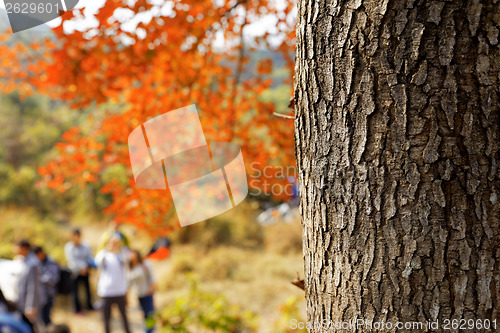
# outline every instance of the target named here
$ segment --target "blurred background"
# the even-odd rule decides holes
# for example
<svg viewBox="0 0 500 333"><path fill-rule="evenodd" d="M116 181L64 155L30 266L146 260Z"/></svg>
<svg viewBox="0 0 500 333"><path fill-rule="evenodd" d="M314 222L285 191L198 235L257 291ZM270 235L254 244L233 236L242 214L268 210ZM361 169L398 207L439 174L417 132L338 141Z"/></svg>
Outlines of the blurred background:
<svg viewBox="0 0 500 333"><path fill-rule="evenodd" d="M13 259L14 242L24 238L44 247L50 256L64 267L64 246L73 227L81 228L83 240L90 244L95 254L111 221L117 222L139 250L146 254L160 236L171 240L170 256L153 262L159 289L157 294L158 326L167 332L289 332L291 319L304 320L304 291L289 282L303 275L302 243L293 142L293 118L292 83L294 52L295 9L293 1L113 1L80 1L75 10L45 25L14 34L10 29L5 10L0 8L0 229L0 258ZM127 135L147 119L192 103L197 104L208 141L231 141L241 146L245 157L250 193L246 200L234 209L207 221L180 229L169 191L142 190L135 185L128 158ZM73 332L102 332L100 314L94 312L81 318L72 314L69 296L58 296L53 321L70 324ZM139 306L131 296L130 309L134 332L142 331ZM94 294L97 275L92 273L92 290Z"/></svg>

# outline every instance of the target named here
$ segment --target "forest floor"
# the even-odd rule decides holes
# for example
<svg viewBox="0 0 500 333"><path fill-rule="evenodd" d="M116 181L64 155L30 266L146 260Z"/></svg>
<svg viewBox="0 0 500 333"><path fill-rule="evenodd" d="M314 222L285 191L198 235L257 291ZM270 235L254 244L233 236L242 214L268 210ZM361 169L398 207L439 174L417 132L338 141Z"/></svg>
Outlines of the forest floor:
<svg viewBox="0 0 500 333"><path fill-rule="evenodd" d="M75 314L73 310L74 306L70 296L59 296L54 309L52 319L55 324L67 324L71 329L71 333L104 333L104 328L102 318L102 313L98 310L85 312L82 314ZM128 301L127 313L132 333L144 332L144 325L143 314L136 298L132 292L127 299ZM101 236L106 230L99 225L91 225L84 228L85 241L92 247L97 249L100 245ZM152 262L153 267L156 277L168 276L171 269L171 260L165 260L160 262ZM122 331L122 324L118 309L114 308L112 314L112 320L111 325L112 331ZM169 293L166 291L158 291L155 296L155 302L163 305L165 296ZM93 273L91 280L91 286L94 296L93 302L96 303L97 298L95 294L97 279L97 274Z"/></svg>
<svg viewBox="0 0 500 333"><path fill-rule="evenodd" d="M71 333L92 333L90 332L99 333L104 332L104 328L102 322L102 314L98 311L89 312L82 315L77 315L62 309L55 309L53 316L53 322L56 324L66 323L71 329ZM130 323L130 328L133 333L140 333L144 332L142 318L142 314L139 308L131 305L128 310L128 315ZM113 314L113 319L111 323L112 331L122 331L122 324L117 312L115 310Z"/></svg>
<svg viewBox="0 0 500 333"><path fill-rule="evenodd" d="M176 298L183 297L189 293L189 282L185 271L197 273L200 278L199 285L200 289L223 297L243 311L250 311L258 317L257 331L265 333L272 332L285 332L284 326L289 322L289 318L284 318L283 311L284 305L294 298L298 308L298 321L305 316L304 292L289 283L298 273L302 276L303 257L300 252L281 254L263 250L259 251L244 249L219 247L200 254L191 245L174 246L171 257L165 260L153 262L153 269L160 289L155 295L155 303L159 311L175 303ZM102 315L98 310L79 315L74 314L72 300L67 296L59 296L53 314L53 323L58 324L64 323L71 327L71 333L103 333ZM128 298L128 314L132 333L144 332L142 314L135 295L131 292ZM84 229L84 237L94 248L98 247L100 236L103 232L102 226L90 225ZM112 325L113 331L123 331L121 321L117 309L113 309L113 318ZM98 275L94 272L91 283L94 294ZM283 329L276 327L279 321Z"/></svg>
<svg viewBox="0 0 500 333"><path fill-rule="evenodd" d="M72 312L73 306L71 299L68 297L60 297L58 304L53 313L52 317L54 324L65 324L69 326L71 330L71 333L103 333L104 329L101 312L97 310L95 311L86 312L80 316ZM132 333L140 333L144 332L143 326L144 328L143 314L135 298L130 297L127 311L130 327ZM117 309L113 309L113 314L111 324L112 331L123 332L121 318ZM158 301L161 301L162 296L164 297L165 293L158 293L156 296Z"/></svg>

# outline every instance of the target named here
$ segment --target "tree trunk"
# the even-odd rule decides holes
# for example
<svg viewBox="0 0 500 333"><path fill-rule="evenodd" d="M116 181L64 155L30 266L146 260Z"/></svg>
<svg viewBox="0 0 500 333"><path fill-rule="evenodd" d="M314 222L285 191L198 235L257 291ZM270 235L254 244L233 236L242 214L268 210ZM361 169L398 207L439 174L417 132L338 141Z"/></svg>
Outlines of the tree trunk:
<svg viewBox="0 0 500 333"><path fill-rule="evenodd" d="M301 188L301 212L303 225L307 319L313 332L369 332L368 326L345 329L346 322L364 320L366 324L423 322L422 331L444 332L447 320L474 319L464 325L469 329L497 319L496 330L500 329L500 259L499 79L500 55L499 46L500 8L498 0L428 1L347 0L299 0L295 84L296 126L296 152ZM386 332L406 331L401 327L384 326ZM465 322L449 321L449 332L457 331L452 324Z"/></svg>

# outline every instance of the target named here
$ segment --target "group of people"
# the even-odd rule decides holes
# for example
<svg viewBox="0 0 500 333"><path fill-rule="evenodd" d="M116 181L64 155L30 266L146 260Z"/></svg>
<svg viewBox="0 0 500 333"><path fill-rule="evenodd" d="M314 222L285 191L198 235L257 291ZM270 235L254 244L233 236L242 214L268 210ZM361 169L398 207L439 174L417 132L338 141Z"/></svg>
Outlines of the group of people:
<svg viewBox="0 0 500 333"><path fill-rule="evenodd" d="M105 332L110 333L111 308L116 305L120 313L123 324L124 332L131 333L126 309L127 305L127 295L130 288L134 288L145 319L145 333L152 333L154 329L154 320L148 320L153 318L155 309L153 297L156 287L153 271L150 262L143 259L140 252L130 247L126 236L115 227L111 232L104 236L103 247L94 258L90 247L82 241L81 231L77 229L72 230L71 239L65 246L64 250L68 266L74 310L79 315L83 315L83 309L79 294L82 286L85 292L85 302L86 310L93 311L98 307L102 310ZM64 327L51 325L51 311L62 280L64 276L59 265L50 258L41 247L34 247L25 239L16 244L15 251L16 255L15 260L22 262L23 268L18 276L16 298L15 302L1 301L6 298L1 293L0 298L0 319L3 305L3 312L11 314L11 318L17 319L19 327L24 326L24 330L19 328L18 333L48 332L55 327L60 330L54 332L66 332ZM98 270L99 274L97 286L97 294L101 300L96 307L92 301L89 276L93 269Z"/></svg>
<svg viewBox="0 0 500 333"><path fill-rule="evenodd" d="M4 290L14 296L7 300L3 290L0 289L0 332L27 333L36 333L42 331L49 333L69 333L69 328L65 325L51 325L50 315L54 300L57 293L57 287L60 280L60 270L59 265L49 258L41 246L33 247L28 240L22 240L15 244L15 257L13 262L17 263L16 269L9 273L14 274L15 283L11 286L13 290Z"/></svg>

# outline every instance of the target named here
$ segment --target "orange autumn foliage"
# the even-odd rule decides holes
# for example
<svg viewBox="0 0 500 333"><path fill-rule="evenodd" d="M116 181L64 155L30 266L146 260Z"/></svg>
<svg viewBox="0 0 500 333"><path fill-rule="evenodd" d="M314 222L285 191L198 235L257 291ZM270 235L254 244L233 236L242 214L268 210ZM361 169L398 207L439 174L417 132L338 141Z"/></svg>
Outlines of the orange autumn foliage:
<svg viewBox="0 0 500 333"><path fill-rule="evenodd" d="M64 23L83 15L83 8L63 15L63 24L53 29L57 40L33 43L28 50L20 44L9 48L1 42L11 31L0 35L0 92L18 91L23 96L35 91L49 95L53 99L64 100L76 110L103 105L120 105L120 112L110 110L103 116L93 120L93 129L84 133L77 127L66 132L57 146L59 153L57 157L38 169L44 184L61 192L72 186L84 186L89 183L102 181L100 175L109 167L116 164L126 165L129 176L127 185L112 179L102 185L101 191L112 196L112 203L105 212L114 216L117 221L131 223L156 233L167 233L176 223L176 215L169 192L137 188L132 176L128 154L127 139L130 132L145 121L160 114L191 104L197 104L207 141L232 141L241 146L246 163L261 165L295 165L293 146L293 121L274 117L275 107L273 103L260 101L259 95L273 84L268 75L274 70L272 60L261 61L252 77L246 77L241 73L248 65L248 55L261 47L269 47L269 33L250 42L245 40L245 28L267 15L277 17L276 35L281 35L279 45L272 45L283 55L291 74L293 66L292 54L295 42L294 5L293 1L241 0L224 1L202 0L183 0L165 1L166 10L158 10L157 1L141 0L134 1L108 0L95 16L98 22L97 27L69 32L63 29ZM135 30L126 29L115 17L117 12L125 10L135 16L151 10L156 13L151 20L140 22ZM225 44L222 50L213 44L218 37L224 36Z"/></svg>

